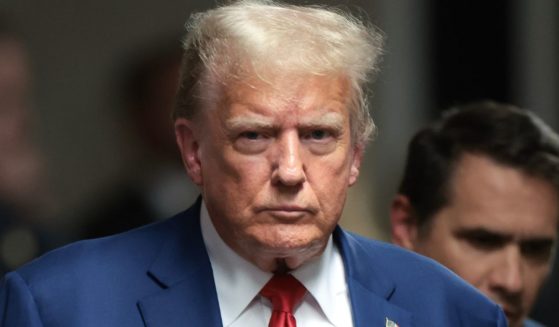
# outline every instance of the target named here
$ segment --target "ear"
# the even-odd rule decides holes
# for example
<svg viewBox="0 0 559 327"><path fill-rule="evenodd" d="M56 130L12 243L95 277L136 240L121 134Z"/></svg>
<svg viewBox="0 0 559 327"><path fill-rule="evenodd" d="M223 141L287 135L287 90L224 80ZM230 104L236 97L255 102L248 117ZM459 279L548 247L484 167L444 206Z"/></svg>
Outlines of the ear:
<svg viewBox="0 0 559 327"><path fill-rule="evenodd" d="M361 163L362 162L364 149L363 145L355 145L354 150L353 157L350 169L349 182L349 186L353 186L356 182L359 175Z"/></svg>
<svg viewBox="0 0 559 327"><path fill-rule="evenodd" d="M176 139L181 155L182 160L188 175L196 185L202 185L202 170L200 156L200 146L195 132L193 129L193 122L184 118L178 118L175 122L175 133Z"/></svg>
<svg viewBox="0 0 559 327"><path fill-rule="evenodd" d="M401 194L397 194L392 202L390 210L391 229L392 241L393 243L413 251L417 242L418 232L418 227L417 220L413 212L413 208L407 196Z"/></svg>

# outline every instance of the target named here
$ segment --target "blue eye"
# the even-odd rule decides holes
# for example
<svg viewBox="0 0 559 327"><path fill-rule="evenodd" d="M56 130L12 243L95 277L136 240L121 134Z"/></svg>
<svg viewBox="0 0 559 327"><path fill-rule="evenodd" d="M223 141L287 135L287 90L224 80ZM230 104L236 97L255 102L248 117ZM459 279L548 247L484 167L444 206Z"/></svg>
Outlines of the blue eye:
<svg viewBox="0 0 559 327"><path fill-rule="evenodd" d="M238 133L236 138L234 142L235 148L240 152L246 154L257 154L263 151L265 151L272 140L273 136L269 132L265 131L249 131L251 130Z"/></svg>
<svg viewBox="0 0 559 327"><path fill-rule="evenodd" d="M320 140L325 138L329 136L329 133L324 130L314 130L310 133L310 137L313 139Z"/></svg>
<svg viewBox="0 0 559 327"><path fill-rule="evenodd" d="M242 137L251 140L256 140L260 138L261 136L262 135L257 132L249 131L248 132L244 132L239 135Z"/></svg>
<svg viewBox="0 0 559 327"><path fill-rule="evenodd" d="M312 130L307 133L304 136L305 139L310 140L318 141L322 141L331 137L332 137L332 133L326 130L322 129L315 129L317 130Z"/></svg>

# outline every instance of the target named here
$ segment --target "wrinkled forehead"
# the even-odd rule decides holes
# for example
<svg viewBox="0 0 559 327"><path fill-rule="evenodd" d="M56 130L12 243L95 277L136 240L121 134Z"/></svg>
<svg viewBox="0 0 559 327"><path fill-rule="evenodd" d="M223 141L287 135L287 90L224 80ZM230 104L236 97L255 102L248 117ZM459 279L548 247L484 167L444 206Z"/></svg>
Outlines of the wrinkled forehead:
<svg viewBox="0 0 559 327"><path fill-rule="evenodd" d="M213 72L208 72L204 78L203 96L212 102L206 102L208 110L234 102L263 103L270 103L279 107L292 106L304 106L309 102L314 102L319 107L335 105L343 108L350 114L353 93L349 79L346 75L338 72L331 72L319 75L306 72L285 72L274 68L256 71L252 69L237 67L234 71L221 73Z"/></svg>

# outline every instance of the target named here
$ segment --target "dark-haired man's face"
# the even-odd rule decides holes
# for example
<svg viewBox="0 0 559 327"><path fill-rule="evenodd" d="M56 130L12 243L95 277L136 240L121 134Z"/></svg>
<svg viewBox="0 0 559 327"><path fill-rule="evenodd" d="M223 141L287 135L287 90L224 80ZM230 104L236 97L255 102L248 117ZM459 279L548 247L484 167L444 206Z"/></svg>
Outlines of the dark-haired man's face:
<svg viewBox="0 0 559 327"><path fill-rule="evenodd" d="M500 165L483 156L465 155L459 162L452 178L449 204L435 214L427 231L423 234L418 233L417 227L411 234L408 248L433 258L448 267L503 307L511 327L520 327L529 312L540 289L550 270L552 254L557 235L558 215L557 195L552 185L544 180L531 177L515 169Z"/></svg>

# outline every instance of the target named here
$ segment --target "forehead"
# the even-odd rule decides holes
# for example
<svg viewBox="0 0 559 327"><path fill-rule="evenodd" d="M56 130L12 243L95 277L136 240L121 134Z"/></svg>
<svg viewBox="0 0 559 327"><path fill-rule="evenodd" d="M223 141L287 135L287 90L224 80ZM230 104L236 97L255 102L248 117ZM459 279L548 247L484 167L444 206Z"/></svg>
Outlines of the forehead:
<svg viewBox="0 0 559 327"><path fill-rule="evenodd" d="M529 176L516 169L499 164L484 156L469 154L465 154L458 161L451 178L449 205L443 209L451 213L447 219L457 226L474 228L483 227L493 231L505 233L520 237L527 236L553 236L557 234L558 220L558 213L557 193L552 184L542 179Z"/></svg>
<svg viewBox="0 0 559 327"><path fill-rule="evenodd" d="M337 75L330 76L280 75L269 74L262 78L252 77L232 80L222 87L220 107L227 109L225 114L234 115L247 108L257 112L266 111L279 112L286 115L292 113L304 111L319 112L336 111L349 114L350 92L349 81L344 77Z"/></svg>

